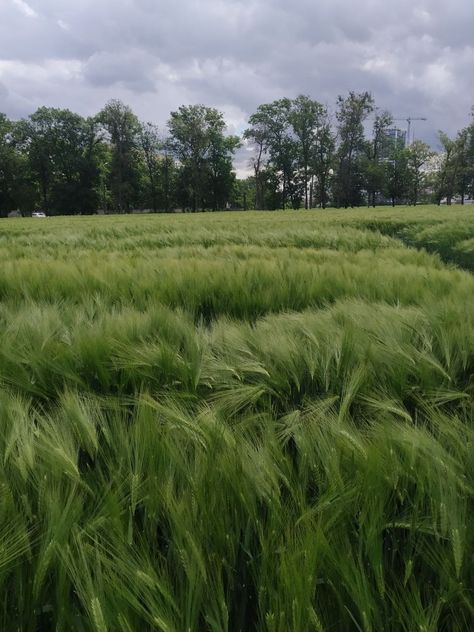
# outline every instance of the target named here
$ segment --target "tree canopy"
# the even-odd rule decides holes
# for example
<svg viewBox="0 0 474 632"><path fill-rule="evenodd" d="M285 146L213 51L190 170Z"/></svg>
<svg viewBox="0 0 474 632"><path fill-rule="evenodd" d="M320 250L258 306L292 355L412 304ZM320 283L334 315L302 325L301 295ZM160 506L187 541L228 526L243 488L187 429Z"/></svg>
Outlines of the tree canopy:
<svg viewBox="0 0 474 632"><path fill-rule="evenodd" d="M474 196L474 108L469 123L452 138L440 130L438 154L422 141L407 142L406 134L395 126L391 113L377 108L370 92L351 92L338 98L334 112L308 95L280 99L259 105L251 115L241 137L229 134L223 112L204 105L183 105L171 113L165 129L140 120L130 107L116 99L110 100L96 116L84 117L67 109L41 107L25 119L14 121L0 113L0 217L17 210L26 215L38 207L50 214L65 214L105 212L127 212L133 209L156 211L217 210L227 208L273 209L408 203L464 201ZM242 146L251 175L239 181L233 166L236 151Z"/></svg>

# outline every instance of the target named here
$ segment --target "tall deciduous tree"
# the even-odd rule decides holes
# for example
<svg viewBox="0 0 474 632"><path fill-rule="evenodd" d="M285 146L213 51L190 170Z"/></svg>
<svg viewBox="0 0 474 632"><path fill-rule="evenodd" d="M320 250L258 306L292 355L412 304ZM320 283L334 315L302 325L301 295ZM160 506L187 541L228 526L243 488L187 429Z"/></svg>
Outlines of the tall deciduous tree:
<svg viewBox="0 0 474 632"><path fill-rule="evenodd" d="M467 155L466 159L467 161L466 170L467 192L470 194L471 198L474 198L474 107L473 105L471 116L471 123L467 129L467 145L466 149Z"/></svg>
<svg viewBox="0 0 474 632"><path fill-rule="evenodd" d="M319 125L316 134L314 152L312 158L312 173L314 177L312 181L311 194L311 207L315 197L318 204L321 208L326 208L329 198L330 188L335 158L335 149L336 143L335 136L332 130L330 118L326 108L325 107L320 118Z"/></svg>
<svg viewBox="0 0 474 632"><path fill-rule="evenodd" d="M57 127L54 122L57 114L50 108L40 108L27 119L20 121L17 126L17 134L19 145L27 155L30 168L38 184L43 208L48 211L50 207L51 190L54 179L54 164L52 158L55 154L54 146L57 135Z"/></svg>
<svg viewBox="0 0 474 632"><path fill-rule="evenodd" d="M120 211L128 210L133 204L137 198L138 191L137 146L137 140L140 127L138 119L131 109L120 101L115 99L108 102L98 116L99 121L108 135L108 139L112 146L112 160L110 166L110 184L114 206Z"/></svg>
<svg viewBox="0 0 474 632"><path fill-rule="evenodd" d="M203 208L221 208L231 195L234 177L232 170L232 156L239 142L238 138L224 135L226 125L222 113L215 109L200 104L190 106L181 106L177 111L172 112L168 124L170 135L169 144L181 166L180 178L182 190L186 195L182 201L190 205L193 211Z"/></svg>
<svg viewBox="0 0 474 632"><path fill-rule="evenodd" d="M424 183L426 179L426 173L423 169L427 163L429 159L433 156L433 152L427 144L416 139L409 147L407 152L409 181L409 192L410 202L415 205L419 202L420 194Z"/></svg>
<svg viewBox="0 0 474 632"><path fill-rule="evenodd" d="M324 113L324 107L318 102L304 95L300 95L291 102L289 113L289 122L297 142L296 152L297 158L297 162L302 174L302 185L304 196L304 205L306 209L309 208L309 186L311 175L311 166L314 165L314 158L317 150L318 132L322 124L322 120Z"/></svg>
<svg viewBox="0 0 474 632"><path fill-rule="evenodd" d="M391 140L388 136L388 130L393 122L392 115L386 111L376 113L373 125L372 141L367 144L368 152L368 158L366 166L367 205L375 206L378 193L383 190L386 172L384 162L387 156Z"/></svg>
<svg viewBox="0 0 474 632"><path fill-rule="evenodd" d="M461 197L462 205L467 195L474 197L474 107L472 113L472 123L460 131L456 139L456 151L458 164L457 185L457 191Z"/></svg>
<svg viewBox="0 0 474 632"><path fill-rule="evenodd" d="M164 210L168 212L174 207L176 198L177 175L178 176L176 163L174 159L172 150L169 144L169 138L163 142L162 150L163 148L162 158L160 163L159 176L159 186L161 203Z"/></svg>
<svg viewBox="0 0 474 632"><path fill-rule="evenodd" d="M374 107L373 97L367 92L359 93L350 92L347 97L339 96L337 101L338 107L336 114L339 141L337 178L335 192L335 199L336 205L345 207L358 205L362 202L363 171L361 162L366 152L363 123Z"/></svg>
<svg viewBox="0 0 474 632"><path fill-rule="evenodd" d="M443 148L443 152L440 157L440 166L436 180L436 195L437 203L440 204L442 198L446 197L446 202L449 206L456 191L458 182L458 173L461 166L461 156L459 152L460 147L456 140L450 139L448 135L443 131L439 131L439 138Z"/></svg>
<svg viewBox="0 0 474 632"><path fill-rule="evenodd" d="M16 208L18 204L16 192L16 187L18 184L18 176L20 157L15 148L14 137L14 123L8 119L5 114L0 113L0 216Z"/></svg>
<svg viewBox="0 0 474 632"><path fill-rule="evenodd" d="M297 140L291 127L290 118L292 103L290 99L284 98L258 107L255 113L250 116L249 121L250 128L245 132L246 137L252 139L256 147L257 157L254 161L254 167L259 165L255 173L258 198L266 199L272 208L276 204L285 208L289 199L294 204L298 195L298 186L295 178L297 167ZM265 169L262 171L263 155L265 159ZM273 187L273 191L269 192L268 187ZM263 185L267 189L264 194Z"/></svg>
<svg viewBox="0 0 474 632"><path fill-rule="evenodd" d="M387 159L384 163L385 173L383 191L386 196L390 199L392 206L403 201L408 197L409 187L408 155L408 151L404 146L404 141L396 138L389 150Z"/></svg>
<svg viewBox="0 0 474 632"><path fill-rule="evenodd" d="M206 201L206 205L214 211L225 207L233 191L235 179L235 172L233 171L232 158L235 150L240 143L239 139L235 136L225 136L222 134L214 133L209 153L208 170Z"/></svg>
<svg viewBox="0 0 474 632"><path fill-rule="evenodd" d="M164 143L157 126L149 122L140 124L138 135L138 143L145 166L148 194L147 198L150 200L152 210L156 212L158 208L159 187L161 154Z"/></svg>
<svg viewBox="0 0 474 632"><path fill-rule="evenodd" d="M18 123L15 131L19 146L27 157L29 168L39 187L41 203L45 210L61 213L93 212L97 209L99 172L97 162L96 146L98 141L96 122L92 119L85 119L69 110L41 107L27 119Z"/></svg>
<svg viewBox="0 0 474 632"><path fill-rule="evenodd" d="M254 203L255 209L265 209L265 171L269 138L268 128L265 121L254 119L254 123L252 120L255 115L250 116L251 127L245 130L242 138L254 145L255 153L251 160L251 164L253 169L255 186Z"/></svg>

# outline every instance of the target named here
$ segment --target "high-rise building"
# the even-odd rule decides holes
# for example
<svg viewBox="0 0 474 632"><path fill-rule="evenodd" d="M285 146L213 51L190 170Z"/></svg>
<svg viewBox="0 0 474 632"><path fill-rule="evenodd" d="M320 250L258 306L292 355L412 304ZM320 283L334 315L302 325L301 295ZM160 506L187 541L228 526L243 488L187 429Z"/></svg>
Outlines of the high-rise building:
<svg viewBox="0 0 474 632"><path fill-rule="evenodd" d="M400 143L400 145L405 146L406 144L407 136L407 132L398 128L394 127L387 130L386 133L387 138L389 138Z"/></svg>
<svg viewBox="0 0 474 632"><path fill-rule="evenodd" d="M407 132L398 128L394 127L395 128L390 128L385 131L380 152L380 158L387 160L392 155L394 150L398 149L402 149L406 147Z"/></svg>

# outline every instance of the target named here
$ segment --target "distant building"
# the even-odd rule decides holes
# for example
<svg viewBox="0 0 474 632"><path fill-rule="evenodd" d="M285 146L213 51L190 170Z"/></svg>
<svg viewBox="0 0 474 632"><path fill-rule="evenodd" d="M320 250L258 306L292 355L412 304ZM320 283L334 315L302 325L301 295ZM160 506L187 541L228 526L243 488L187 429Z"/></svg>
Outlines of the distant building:
<svg viewBox="0 0 474 632"><path fill-rule="evenodd" d="M406 147L407 132L396 127L385 130L384 137L382 143L381 152L381 156L382 160L387 160L390 156L395 148L402 149Z"/></svg>
<svg viewBox="0 0 474 632"><path fill-rule="evenodd" d="M406 145L406 142L407 132L398 128L394 127L394 128L387 129L385 134L387 138L391 139L396 142L398 142L404 146Z"/></svg>

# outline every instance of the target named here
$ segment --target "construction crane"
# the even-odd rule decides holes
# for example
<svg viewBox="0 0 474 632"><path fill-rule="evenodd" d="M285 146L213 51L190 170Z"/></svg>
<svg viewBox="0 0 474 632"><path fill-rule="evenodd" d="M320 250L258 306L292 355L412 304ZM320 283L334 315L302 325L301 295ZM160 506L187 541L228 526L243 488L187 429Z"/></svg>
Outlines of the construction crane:
<svg viewBox="0 0 474 632"><path fill-rule="evenodd" d="M405 144L407 148L410 144L410 143L411 121L425 121L428 119L425 117L407 117L405 118L395 118L392 120L397 121L406 121L407 123L407 133L406 142Z"/></svg>

